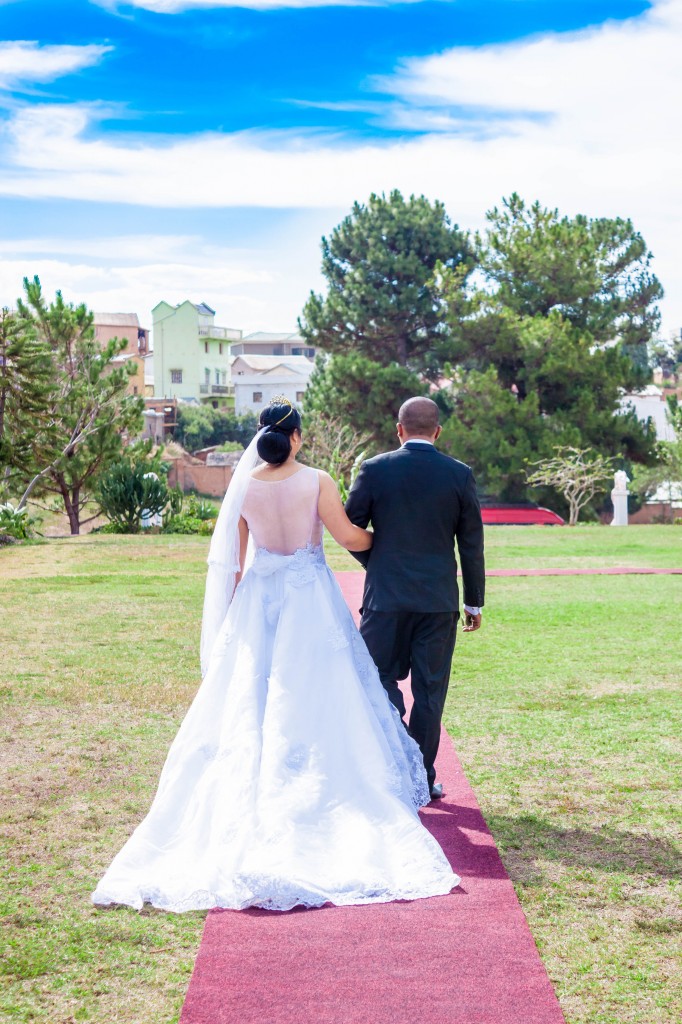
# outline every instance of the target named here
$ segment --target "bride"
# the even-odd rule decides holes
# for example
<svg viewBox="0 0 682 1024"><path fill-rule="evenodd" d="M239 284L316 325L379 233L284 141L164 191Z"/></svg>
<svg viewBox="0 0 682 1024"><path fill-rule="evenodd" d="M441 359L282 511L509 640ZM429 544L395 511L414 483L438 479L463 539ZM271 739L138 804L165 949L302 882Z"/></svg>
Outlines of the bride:
<svg viewBox="0 0 682 1024"><path fill-rule="evenodd" d="M430 800L421 754L389 700L322 551L323 524L347 550L369 549L373 534L349 523L333 481L327 474L295 462L302 443L300 413L285 399L278 399L261 413L258 433L240 461L225 497L211 543L202 632L202 683L170 749L150 811L111 864L92 896L95 905L126 904L139 909L146 902L167 910L258 907L284 911L296 906L343 905L421 898L448 893L459 881L436 841L419 821L418 808Z"/></svg>

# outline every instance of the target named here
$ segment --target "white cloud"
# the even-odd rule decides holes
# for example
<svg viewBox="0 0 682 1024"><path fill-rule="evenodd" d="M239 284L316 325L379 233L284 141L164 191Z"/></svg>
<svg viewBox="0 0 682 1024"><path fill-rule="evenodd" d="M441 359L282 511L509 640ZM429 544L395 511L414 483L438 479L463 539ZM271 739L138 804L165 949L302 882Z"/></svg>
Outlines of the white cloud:
<svg viewBox="0 0 682 1024"><path fill-rule="evenodd" d="M23 83L44 83L96 64L112 47L92 44L80 46L70 45L48 45L42 46L36 41L19 41L0 42L0 89L15 88Z"/></svg>
<svg viewBox="0 0 682 1024"><path fill-rule="evenodd" d="M246 331L265 329L292 331L311 285L317 285L318 245L300 253L291 253L285 261L279 251L268 252L208 244L199 237L164 235L141 235L92 238L38 238L0 241L0 306L14 307L24 277L38 276L48 299L60 288L67 301L82 302L97 311L136 311L143 325L151 327L151 310L162 298L172 303L205 300L217 310L217 323ZM292 285L290 273L294 273L299 286Z"/></svg>
<svg viewBox="0 0 682 1024"><path fill-rule="evenodd" d="M568 35L552 35L495 46L456 48L435 56L404 61L393 76L374 82L376 93L388 94L383 117L388 124L421 129L424 134L362 142L327 133L277 132L208 133L162 138L130 133L96 135L98 110L84 106L39 105L17 111L5 125L5 160L0 169L0 194L28 197L57 197L160 207L235 207L346 208L372 191L403 190L442 199L454 220L467 227L482 226L484 211L514 190L571 214L631 217L656 255L655 268L669 294L664 306L668 329L682 324L682 272L678 252L682 221L679 199L682 159L675 128L682 98L682 0L662 0L640 17ZM318 240L291 237L287 259L304 245L312 251ZM381 109L373 105L372 116L381 117Z"/></svg>

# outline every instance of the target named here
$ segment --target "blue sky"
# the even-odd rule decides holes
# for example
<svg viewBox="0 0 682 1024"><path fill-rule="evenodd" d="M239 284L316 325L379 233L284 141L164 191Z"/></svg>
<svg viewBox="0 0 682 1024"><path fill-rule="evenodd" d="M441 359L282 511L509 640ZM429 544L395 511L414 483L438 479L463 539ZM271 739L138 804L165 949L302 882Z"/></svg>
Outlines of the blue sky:
<svg viewBox="0 0 682 1024"><path fill-rule="evenodd" d="M309 289L319 287L319 238L343 217L353 200L396 187L443 200L453 220L466 228L482 227L485 210L514 190L569 213L631 216L654 252L667 295L664 308L666 331L682 327L681 275L677 256L679 155L674 126L682 96L678 57L682 31L682 0L571 0L453 0L337 6L302 0L249 0L250 6L235 7L225 0L61 0L0 0L0 302L12 305L24 274L39 273L45 286L102 310L135 310L145 324L157 300L205 299L217 309L219 323L250 329L292 329Z"/></svg>

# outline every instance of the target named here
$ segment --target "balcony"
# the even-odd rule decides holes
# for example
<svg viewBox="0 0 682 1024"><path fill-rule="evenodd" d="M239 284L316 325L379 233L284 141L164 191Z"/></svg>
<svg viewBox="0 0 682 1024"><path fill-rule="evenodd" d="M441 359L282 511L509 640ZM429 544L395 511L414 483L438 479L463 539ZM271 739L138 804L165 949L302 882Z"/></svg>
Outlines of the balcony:
<svg viewBox="0 0 682 1024"><path fill-rule="evenodd" d="M203 338L210 338L219 340L236 341L240 341L243 333L239 330L212 326L210 327L199 327L198 332L199 336Z"/></svg>
<svg viewBox="0 0 682 1024"><path fill-rule="evenodd" d="M212 384L211 387L211 394L230 395L234 394L234 385L220 385Z"/></svg>

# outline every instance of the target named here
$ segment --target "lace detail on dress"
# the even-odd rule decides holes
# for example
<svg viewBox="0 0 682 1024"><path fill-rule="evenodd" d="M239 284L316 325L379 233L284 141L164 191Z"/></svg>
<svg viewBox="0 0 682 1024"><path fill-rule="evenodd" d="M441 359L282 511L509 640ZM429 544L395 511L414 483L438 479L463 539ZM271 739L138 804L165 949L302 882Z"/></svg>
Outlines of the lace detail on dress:
<svg viewBox="0 0 682 1024"><path fill-rule="evenodd" d="M333 650L338 651L343 649L349 646L349 641L344 631L339 627L335 627L328 631L327 639Z"/></svg>

